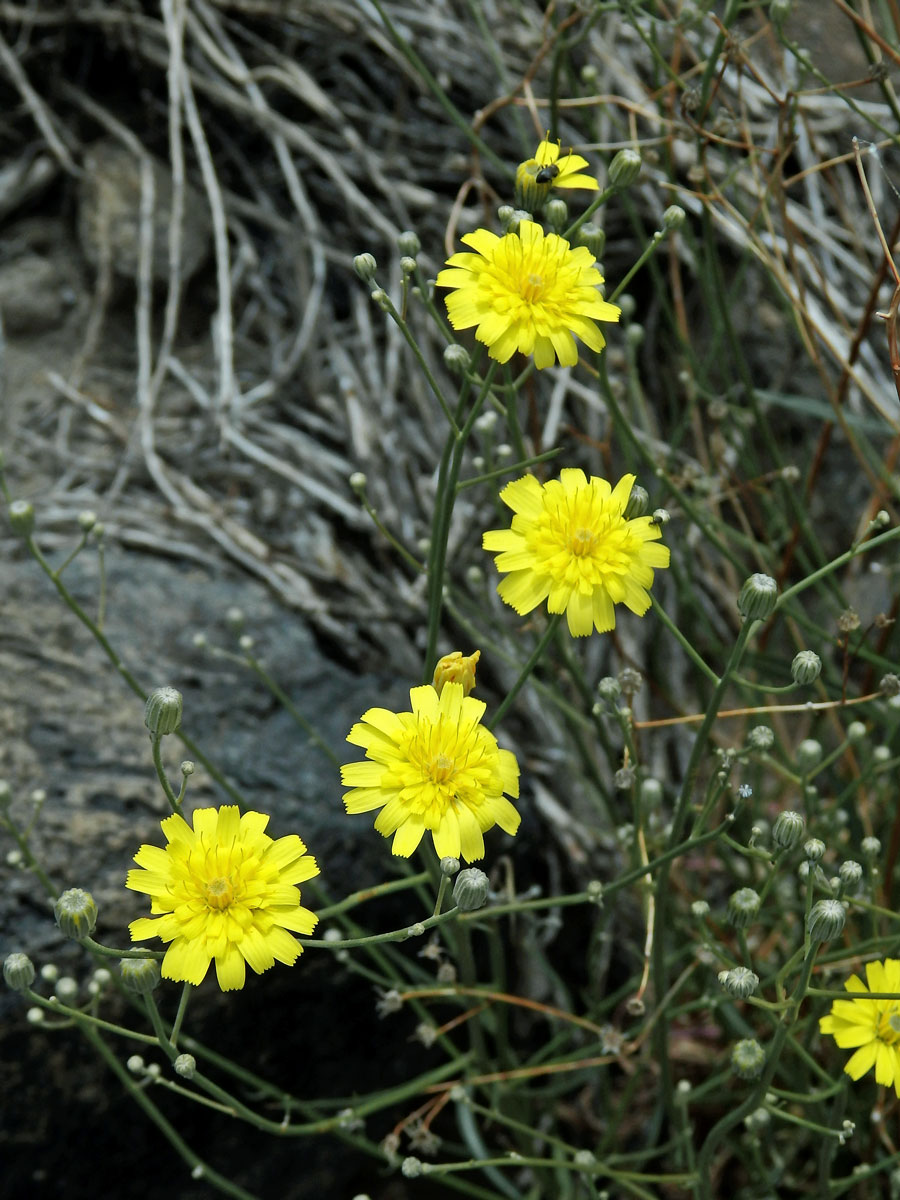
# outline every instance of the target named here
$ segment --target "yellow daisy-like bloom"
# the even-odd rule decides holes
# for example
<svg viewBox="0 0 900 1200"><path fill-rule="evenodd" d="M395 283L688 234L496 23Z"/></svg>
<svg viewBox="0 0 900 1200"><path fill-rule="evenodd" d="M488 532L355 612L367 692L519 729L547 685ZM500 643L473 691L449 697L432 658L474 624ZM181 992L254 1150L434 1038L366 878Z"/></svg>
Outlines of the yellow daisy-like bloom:
<svg viewBox="0 0 900 1200"><path fill-rule="evenodd" d="M296 885L319 874L316 863L297 834L274 839L263 833L270 817L252 810L241 815L236 805L195 810L192 827L180 814L172 814L160 823L168 844L163 848L144 844L133 858L141 869L129 871L125 886L152 897L151 911L159 916L134 920L129 927L133 942L155 937L171 943L162 962L162 977L199 986L214 958L219 987L226 992L244 987L246 962L258 975L279 961L292 966L303 948L290 933L311 934L319 918L300 905L300 892Z"/></svg>
<svg viewBox="0 0 900 1200"><path fill-rule="evenodd" d="M560 365L573 366L578 360L575 336L596 352L602 349L606 341L595 320L618 321L621 309L603 299L597 288L604 281L587 247L573 247L557 234L546 234L536 222L523 220L517 232L499 236L483 228L463 236L462 241L477 252L453 254L435 280L439 286L454 289L445 299L450 322L455 330L476 327L475 338L488 347L489 356L504 364L516 351L533 356L537 369L552 366L558 357Z"/></svg>
<svg viewBox="0 0 900 1200"><path fill-rule="evenodd" d="M590 190L599 190L598 181L592 176L580 173L583 168L589 165L587 160L570 150L562 156L560 141L551 142L548 137L540 142L533 157L519 164L516 175L516 199L519 206L533 212L538 211L552 188L576 188Z"/></svg>
<svg viewBox="0 0 900 1200"><path fill-rule="evenodd" d="M874 1066L877 1084L893 1088L900 1098L900 1000L855 998L834 1001L830 1013L819 1020L820 1032L832 1035L840 1048L855 1050L843 1070L856 1082ZM900 993L900 960L887 959L882 962L868 962L865 969L868 988L856 974L852 975L843 985L849 993L866 995L867 991Z"/></svg>
<svg viewBox="0 0 900 1200"><path fill-rule="evenodd" d="M569 632L576 637L615 628L614 604L623 603L637 615L644 615L650 604L648 589L653 583L654 569L669 566L669 548L655 544L662 534L649 515L626 520L624 513L636 477L626 474L613 489L606 480L593 476L588 480L580 468L563 469L559 479L542 484L531 474L506 485L499 498L515 512L509 529L487 531L483 536L483 549L500 552L494 560L499 571L509 573L497 587L501 598L523 616L547 599L549 613L566 613Z"/></svg>
<svg viewBox="0 0 900 1200"><path fill-rule="evenodd" d="M465 694L461 683L445 682L439 695L431 684L410 689L411 711L395 713L383 708L370 708L352 728L347 741L365 749L367 760L341 766L342 783L352 789L343 797L347 813L355 814L381 808L374 827L384 836L393 835L392 853L409 858L429 829L438 857L462 857L471 862L485 856L483 833L496 824L509 834L516 834L521 818L504 793L517 798L519 769L514 754L499 747L493 734L480 724L487 705Z"/></svg>

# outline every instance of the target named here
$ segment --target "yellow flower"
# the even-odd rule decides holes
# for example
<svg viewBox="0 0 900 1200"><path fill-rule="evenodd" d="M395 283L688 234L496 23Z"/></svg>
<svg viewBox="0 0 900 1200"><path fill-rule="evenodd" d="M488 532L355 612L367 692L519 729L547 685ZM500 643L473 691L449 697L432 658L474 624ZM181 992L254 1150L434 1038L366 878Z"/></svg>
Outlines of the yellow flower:
<svg viewBox="0 0 900 1200"><path fill-rule="evenodd" d="M342 783L352 789L343 797L348 814L381 809L374 826L383 836L393 835L393 854L409 858L429 829L438 856L477 860L484 856L483 832L498 824L508 834L516 834L521 818L504 793L517 798L519 769L514 754L499 747L493 734L480 724L486 704L464 694L460 682L446 682L440 694L430 684L410 689L411 712L394 713L382 708L370 708L352 728L347 741L365 749L367 760L341 766Z"/></svg>
<svg viewBox="0 0 900 1200"><path fill-rule="evenodd" d="M587 247L573 248L557 234L547 234L533 221L522 220L516 232L500 236L481 228L461 238L477 253L454 253L437 277L438 286L454 289L445 299L451 325L457 330L476 327L475 338L488 347L489 356L504 364L516 351L533 356L537 369L552 366L558 357L560 365L573 366L578 360L575 336L592 350L601 351L606 341L595 320L618 321L621 309L603 299L597 288L604 281Z"/></svg>
<svg viewBox="0 0 900 1200"><path fill-rule="evenodd" d="M279 961L291 966L303 949L290 933L311 934L319 918L301 906L298 884L319 874L314 858L305 854L306 846L296 834L274 840L264 833L269 817L252 810L240 815L237 805L195 810L192 826L178 813L160 822L167 841L165 849L144 844L133 858L141 869L129 871L125 886L151 896L153 918L139 918L128 926L134 942L157 936L170 944L162 964L162 977L199 986L214 958L218 982L224 992L245 986L245 961L258 975Z"/></svg>
<svg viewBox="0 0 900 1200"><path fill-rule="evenodd" d="M876 1083L893 1088L900 1098L900 960L887 959L882 962L868 962L865 969L869 989L855 973L843 984L849 993L888 992L898 993L898 1000L861 998L834 1001L830 1013L819 1020L820 1032L832 1035L840 1048L856 1050L843 1069L856 1082L874 1066Z"/></svg>
<svg viewBox="0 0 900 1200"><path fill-rule="evenodd" d="M627 519L623 516L635 478L626 474L613 489L606 480L593 476L588 480L579 468L562 469L560 479L542 484L531 474L508 484L499 496L514 512L510 529L486 531L483 537L483 549L500 552L494 560L499 571L509 573L498 586L500 597L521 615L530 612L547 598L549 613L566 613L569 631L574 637L615 628L614 604L623 603L637 615L643 615L651 604L647 590L653 583L654 569L669 566L669 548L653 543L662 535L649 516Z"/></svg>
<svg viewBox="0 0 900 1200"><path fill-rule="evenodd" d="M433 685L439 695L447 682L458 682L463 686L464 695L468 696L475 687L475 679L476 667L480 657L480 650L475 650L470 656L463 656L461 652L457 650L442 657L436 664L433 679Z"/></svg>
<svg viewBox="0 0 900 1200"><path fill-rule="evenodd" d="M518 205L532 212L539 211L552 187L599 190L599 184L593 176L578 173L589 164L586 159L569 151L561 157L560 141L553 143L547 138L541 141L533 157L519 164L516 176L516 200Z"/></svg>

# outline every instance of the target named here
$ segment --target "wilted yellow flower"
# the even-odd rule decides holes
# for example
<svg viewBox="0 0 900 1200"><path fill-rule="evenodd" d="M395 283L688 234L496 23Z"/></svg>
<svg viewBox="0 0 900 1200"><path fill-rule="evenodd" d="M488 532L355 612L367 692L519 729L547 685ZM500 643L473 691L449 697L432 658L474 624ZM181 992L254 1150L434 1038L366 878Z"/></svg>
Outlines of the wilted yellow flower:
<svg viewBox="0 0 900 1200"><path fill-rule="evenodd" d="M860 998L834 1001L830 1013L819 1020L820 1032L832 1035L840 1048L856 1050L843 1069L856 1082L874 1066L876 1083L893 1088L900 1098L900 960L887 959L882 962L867 962L865 969L868 988L855 973L843 984L850 994L861 994ZM867 991L897 993L898 999L865 999Z"/></svg>
<svg viewBox="0 0 900 1200"><path fill-rule="evenodd" d="M533 212L539 210L551 188L576 188L599 191L599 184L594 176L578 173L589 165L587 160L570 150L562 156L560 141L550 142L549 137L541 141L533 157L519 164L516 176L516 201L519 206Z"/></svg>
<svg viewBox="0 0 900 1200"><path fill-rule="evenodd" d="M574 637L615 628L614 604L623 603L637 615L644 615L650 604L648 589L653 583L654 569L669 566L669 548L655 544L662 534L649 515L626 520L624 512L636 477L626 474L613 489L606 480L593 476L588 480L579 468L565 468L558 479L542 484L531 474L510 483L500 492L500 499L514 511L511 528L484 532L483 549L500 552L494 561L499 571L509 573L498 586L500 597L522 616L547 599L549 613L566 613L569 631Z"/></svg>
<svg viewBox="0 0 900 1200"><path fill-rule="evenodd" d="M508 834L516 834L521 818L504 793L517 798L519 769L514 754L499 747L493 734L480 724L486 705L464 694L460 682L446 682L439 696L434 686L426 685L410 689L411 711L395 713L383 708L370 708L352 728L346 740L365 749L367 760L341 766L342 783L352 789L343 796L347 812L353 814L381 808L374 827L384 836L393 835L392 853L409 858L428 829L438 856L479 860L484 854L483 832L498 824Z"/></svg>
<svg viewBox="0 0 900 1200"><path fill-rule="evenodd" d="M128 927L134 942L157 936L170 944L162 964L162 977L199 986L214 958L219 987L225 992L245 986L245 962L259 975L277 960L291 966L303 950L291 933L311 934L319 918L301 906L298 884L319 874L316 863L297 834L274 840L264 833L269 817L253 810L240 815L237 805L195 810L192 826L177 812L160 822L167 841L166 848L143 844L133 859L141 869L129 871L125 886L151 896L153 917L134 920Z"/></svg>
<svg viewBox="0 0 900 1200"><path fill-rule="evenodd" d="M440 695L445 683L450 682L459 682L463 688L464 695L468 696L474 688L475 680L476 666L480 658L480 650L475 650L470 656L463 656L461 652L457 650L445 655L437 662L433 677L433 686Z"/></svg>
<svg viewBox="0 0 900 1200"><path fill-rule="evenodd" d="M475 338L488 347L489 356L504 364L516 351L533 356L537 369L552 366L558 358L561 365L572 366L579 360L575 336L592 350L601 351L606 341L595 320L618 321L621 309L603 299L597 287L604 281L587 247L572 248L566 240L555 234L545 234L537 222L522 220L517 231L501 237L483 228L463 236L462 241L477 252L453 254L437 277L438 286L454 289L445 299L451 325L457 330L476 327Z"/></svg>

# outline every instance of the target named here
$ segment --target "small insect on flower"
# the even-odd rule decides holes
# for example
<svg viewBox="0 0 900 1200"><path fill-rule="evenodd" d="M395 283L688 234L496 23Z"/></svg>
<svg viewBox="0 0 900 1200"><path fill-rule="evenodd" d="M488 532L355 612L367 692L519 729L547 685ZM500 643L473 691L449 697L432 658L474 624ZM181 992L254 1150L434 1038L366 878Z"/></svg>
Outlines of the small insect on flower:
<svg viewBox="0 0 900 1200"><path fill-rule="evenodd" d="M900 959L868 962L865 969L868 988L855 973L843 985L853 999L834 1000L830 1013L819 1019L820 1032L833 1036L839 1048L855 1050L843 1069L854 1081L858 1080L874 1066L877 1083L895 1089L896 1096L900 1097ZM896 993L896 998L868 999L867 992Z"/></svg>
<svg viewBox="0 0 900 1200"><path fill-rule="evenodd" d="M555 162L539 169L535 175L535 179L538 184L552 183L560 173L560 168Z"/></svg>

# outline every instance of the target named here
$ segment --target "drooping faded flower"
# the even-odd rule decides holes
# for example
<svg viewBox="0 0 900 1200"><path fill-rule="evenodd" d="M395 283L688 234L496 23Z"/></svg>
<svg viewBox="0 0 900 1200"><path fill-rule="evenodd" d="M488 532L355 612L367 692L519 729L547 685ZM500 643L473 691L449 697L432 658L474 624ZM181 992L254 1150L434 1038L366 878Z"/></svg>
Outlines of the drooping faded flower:
<svg viewBox="0 0 900 1200"><path fill-rule="evenodd" d="M865 970L868 988L855 973L844 984L846 990L857 998L833 1001L831 1012L819 1020L820 1031L833 1036L839 1048L855 1050L843 1069L856 1082L874 1066L877 1083L895 1089L896 1096L900 1097L900 959L887 959L866 964ZM868 999L864 996L869 992L896 992L898 999Z"/></svg>
<svg viewBox="0 0 900 1200"><path fill-rule="evenodd" d="M505 794L517 798L519 769L514 754L499 747L493 734L480 724L487 705L465 694L461 683L447 681L439 694L431 684L410 689L411 711L395 713L383 708L370 708L352 728L347 741L366 750L366 760L341 766L342 783L352 789L343 796L347 812L353 814L381 808L374 826L383 836L393 835L392 853L409 858L426 832L430 830L438 858L451 857L475 861L485 855L483 833L498 824L506 833L516 834L521 818Z"/></svg>
<svg viewBox="0 0 900 1200"><path fill-rule="evenodd" d="M580 172L589 165L587 160L569 150L566 154L562 154L560 141L552 142L548 137L540 142L533 157L519 164L516 175L516 201L518 206L532 212L538 212L551 188L576 188L590 190L599 190L599 185L595 177Z"/></svg>
<svg viewBox="0 0 900 1200"><path fill-rule="evenodd" d="M192 826L177 812L160 822L168 844L163 848L144 844L133 858L140 868L129 871L125 886L151 896L153 917L136 919L128 926L134 942L157 936L170 944L162 964L162 977L199 986L214 959L218 981L223 992L244 987L246 963L259 975L278 961L291 966L303 950L291 933L310 935L319 918L301 905L298 884L319 874L316 863L297 834L274 839L263 833L270 817L252 810L241 815L236 805L195 810Z"/></svg>
<svg viewBox="0 0 900 1200"><path fill-rule="evenodd" d="M558 357L561 366L573 366L578 360L576 336L595 352L602 349L606 341L595 321L618 321L621 309L603 299L597 287L604 281L588 248L574 247L555 233L546 235L537 222L522 220L516 232L500 236L482 228L463 236L462 241L477 252L453 254L437 277L437 285L454 290L445 298L450 322L455 330L476 327L475 338L488 347L489 356L504 364L516 351L533 356L537 369L552 366Z"/></svg>
<svg viewBox="0 0 900 1200"><path fill-rule="evenodd" d="M655 569L669 566L669 549L656 543L661 531L649 515L626 520L624 514L635 476L625 475L614 488L602 477L587 478L580 468L562 469L559 479L542 484L531 474L510 483L500 492L500 499L514 511L511 528L484 532L483 549L499 552L494 562L500 572L509 572L497 587L501 598L523 616L547 599L550 614L566 613L569 631L574 637L615 628L615 604L622 603L639 616L648 610Z"/></svg>

